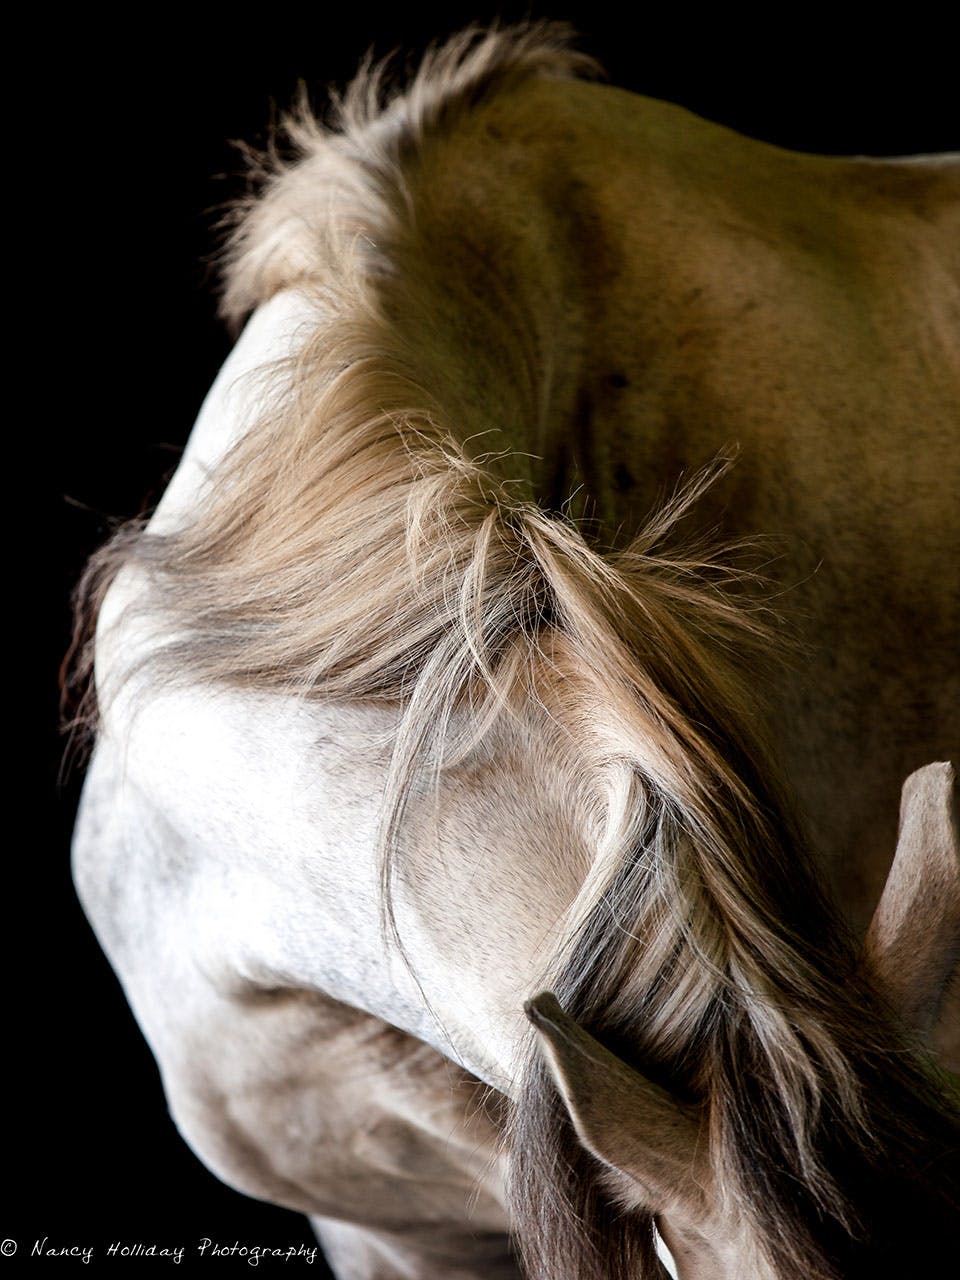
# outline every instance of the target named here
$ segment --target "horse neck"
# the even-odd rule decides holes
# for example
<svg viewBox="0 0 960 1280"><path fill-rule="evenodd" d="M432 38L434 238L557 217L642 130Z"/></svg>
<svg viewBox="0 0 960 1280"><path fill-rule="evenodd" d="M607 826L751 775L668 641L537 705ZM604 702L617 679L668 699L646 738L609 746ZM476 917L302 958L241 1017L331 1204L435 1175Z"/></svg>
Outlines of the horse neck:
<svg viewBox="0 0 960 1280"><path fill-rule="evenodd" d="M956 169L805 156L742 137L673 106L587 83L535 80L474 110L451 135L431 139L419 168L410 175L416 228L397 275L416 279L425 305L410 327L432 364L430 380L478 451L512 451L511 467L544 505L594 517L604 537L630 533L663 496L662 486L734 442L743 450L732 484L704 502L705 522L722 511L732 534L779 528L785 523L776 467L789 458L796 501L851 507L849 466L821 463L823 449L836 450L850 433L871 446L856 480L861 496L876 484L892 449L902 475L923 467L903 418L923 404L925 421L943 421L943 410L924 378L906 390L900 352L905 324L920 323L950 354L953 328L940 265L952 258L948 212ZM943 505L916 514L925 525L949 514ZM797 442L818 438L830 429L818 448L798 453ZM907 214L922 207L923 225Z"/></svg>
<svg viewBox="0 0 960 1280"><path fill-rule="evenodd" d="M761 362L772 338L762 336L770 315L807 265L798 240L818 238L838 211L821 193L830 162L754 143L672 106L583 83L533 81L473 112L452 135L432 140L420 167L410 177L415 227L401 254L397 277L407 283L394 315L398 329L412 333L430 364L429 383L476 452L509 452L510 479L519 479L544 506L594 518L605 536L631 532L662 496L663 477L700 464L719 448L753 429L749 393L733 381L734 351L754 342ZM420 314L411 314L411 297L420 301Z"/></svg>
<svg viewBox="0 0 960 1280"><path fill-rule="evenodd" d="M697 504L700 522L733 538L777 535L766 568L805 643L815 652L827 634L835 639L813 701L788 683L772 694L772 722L783 725L781 753L814 845L856 929L865 927L886 871L900 780L920 761L950 755L951 700L956 701L955 613L941 607L954 553L948 549L956 484L943 465L960 382L945 265L953 260L948 213L957 168L801 156L739 137L674 107L593 85L539 81L487 103L461 123L453 137L433 140L411 181L417 225L398 275L416 279L423 312L415 318L397 311L397 326L419 334L427 375L472 450L508 456L494 468L548 510L569 510L601 544L629 537L673 485L731 445L739 449L738 465ZM899 620L905 612L930 618L923 701ZM880 659L909 675L878 698L869 673ZM936 351L936 370L903 362L914 334ZM843 739L835 724L838 706L857 733ZM890 476L899 477L896 504L890 505ZM857 757L873 761L865 781Z"/></svg>

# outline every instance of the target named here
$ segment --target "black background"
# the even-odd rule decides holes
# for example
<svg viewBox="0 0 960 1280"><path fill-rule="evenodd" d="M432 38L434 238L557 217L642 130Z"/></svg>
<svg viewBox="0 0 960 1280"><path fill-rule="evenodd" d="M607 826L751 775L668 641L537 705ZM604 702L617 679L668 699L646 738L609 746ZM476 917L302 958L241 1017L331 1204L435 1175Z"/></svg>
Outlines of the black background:
<svg viewBox="0 0 960 1280"><path fill-rule="evenodd" d="M21 349L9 368L7 505L13 516L7 571L10 708L27 705L22 725L11 714L7 734L11 836L6 859L5 931L8 1010L4 1051L8 1190L0 1205L0 1235L18 1241L20 1253L0 1266L23 1264L35 1239L103 1248L112 1240L191 1246L201 1237L283 1246L311 1239L304 1219L239 1197L206 1173L169 1122L156 1066L71 892L67 846L80 780L58 781L62 743L56 732L56 670L69 636L69 594L86 557L118 518L132 515L157 498L230 342L215 317L209 265L215 206L239 189L240 158L228 138L264 143L271 115L290 101L299 76L322 102L324 84L346 82L366 48L420 50L428 40L498 12L493 6L398 7L268 5L254 24L226 6L194 13L123 9L110 19L77 11L8 53L11 71L27 71L11 112L7 171L24 234L8 240L11 273L25 270L28 288L14 326ZM780 145L832 153L898 154L956 149L960 141L948 35L913 8L897 25L845 30L841 14L779 6L763 21L728 8L708 22L693 10L598 4L534 5L534 16L569 17L617 84L684 104L699 113ZM524 16L527 7L506 4L498 9L508 19ZM23 741L36 749L37 762L21 766ZM163 1263L115 1262L125 1270L163 1267Z"/></svg>

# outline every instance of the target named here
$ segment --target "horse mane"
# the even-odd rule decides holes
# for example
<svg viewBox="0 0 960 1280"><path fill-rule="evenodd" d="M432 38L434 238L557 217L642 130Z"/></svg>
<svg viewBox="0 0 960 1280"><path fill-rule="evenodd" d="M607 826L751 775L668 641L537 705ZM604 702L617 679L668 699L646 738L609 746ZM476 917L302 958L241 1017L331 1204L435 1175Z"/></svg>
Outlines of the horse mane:
<svg viewBox="0 0 960 1280"><path fill-rule="evenodd" d="M778 1275L834 1280L876 1270L879 1245L908 1267L895 1225L907 1209L934 1229L960 1201L960 1176L949 1150L954 1125L924 1064L857 970L854 946L819 889L744 679L744 656L769 643L756 614L734 597L724 555L666 548L681 519L719 468L695 478L624 549L599 548L578 525L523 495L523 460L477 453L438 396L414 321L425 305L408 270L418 234L409 180L432 143L484 100L538 76L571 77L594 69L557 24L468 32L428 54L407 91L384 98L385 70L367 65L339 102L333 124L321 126L303 94L280 126L295 154L249 155L257 191L238 200L226 223L221 314L231 325L281 289L296 287L314 301L316 322L303 348L265 372L271 393L258 420L221 463L216 484L188 527L162 535L132 524L94 557L78 592L77 683L92 688L94 628L100 603L121 566L139 565L150 583L140 607L171 637L148 658L162 678L279 690L315 699L386 699L404 708L386 800L386 896L410 781L470 746L443 742L456 712L467 708L475 740L503 714L553 725L579 753L601 817L595 867L571 912L568 944L557 962L555 991L570 1012L626 1059L706 1111L721 1193L748 1218ZM542 1065L531 1055L511 1119L515 1223L529 1274L542 1280L606 1280L658 1274L650 1217L623 1217L606 1194L595 1161L580 1148Z"/></svg>

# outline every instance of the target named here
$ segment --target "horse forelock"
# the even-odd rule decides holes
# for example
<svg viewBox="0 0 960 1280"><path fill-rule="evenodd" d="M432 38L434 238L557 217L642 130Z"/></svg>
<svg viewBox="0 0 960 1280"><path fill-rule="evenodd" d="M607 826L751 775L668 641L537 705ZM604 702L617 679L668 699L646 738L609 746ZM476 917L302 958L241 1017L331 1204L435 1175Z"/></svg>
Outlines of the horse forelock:
<svg viewBox="0 0 960 1280"><path fill-rule="evenodd" d="M709 1112L717 1184L748 1221L778 1276L838 1277L859 1233L868 1237L879 1225L857 1191L884 1186L883 1165L895 1163L939 1204L957 1190L939 1155L926 1168L913 1143L945 1119L920 1067L856 972L852 946L818 890L769 756L753 727L759 717L741 668L770 642L759 617L728 589L736 577L722 554L667 548L688 507L719 469L701 475L624 550L601 552L572 523L520 498L501 462L471 452L436 394L421 354L389 317L423 308L390 255L409 230L405 170L430 132L449 128L481 98L532 74L569 75L587 68L553 26L484 36L472 33L430 56L408 93L383 106L383 72L369 71L346 93L336 134L315 122L304 101L286 123L298 157L263 161L264 192L236 208L224 257L223 315L234 321L281 288L298 287L316 302L316 329L297 355L275 366L276 396L222 464L217 484L190 526L173 533L127 532L94 559L87 602L90 619L118 567L138 563L150 578L142 608L178 638L151 653L158 677L274 689L316 698L389 699L405 706L388 789L384 827L384 890L389 903L393 859L411 782L471 745L446 739L456 711L468 708L475 740L502 714L550 725L582 762L600 812L595 868L571 909L567 945L558 963L557 993L572 1013L642 1069ZM652 1219L620 1214L575 1138L542 1067L530 1061L512 1122L516 1224L532 1276L630 1277L655 1267ZM308 202L320 180L330 185L320 209Z"/></svg>

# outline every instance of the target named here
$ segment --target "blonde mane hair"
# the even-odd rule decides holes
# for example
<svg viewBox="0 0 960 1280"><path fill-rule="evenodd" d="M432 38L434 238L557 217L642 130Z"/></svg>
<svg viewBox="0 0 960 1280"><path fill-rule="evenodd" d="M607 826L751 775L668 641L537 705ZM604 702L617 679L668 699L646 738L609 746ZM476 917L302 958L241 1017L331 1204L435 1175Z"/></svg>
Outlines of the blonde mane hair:
<svg viewBox="0 0 960 1280"><path fill-rule="evenodd" d="M857 1202L878 1191L891 1158L932 1203L957 1189L929 1149L932 1118L943 1121L921 1067L856 972L853 948L819 892L757 726L760 718L741 676L743 661L766 643L763 625L729 590L736 576L723 555L665 549L679 522L718 468L699 476L626 547L604 549L574 522L537 505L522 457L481 454L442 402L415 320L425 304L404 264L419 250L410 179L430 145L484 100L535 76L569 77L594 70L561 27L539 25L494 32L468 31L426 57L408 90L385 100L383 68L365 68L340 102L331 128L317 122L304 94L280 125L294 155L250 155L257 191L237 202L228 222L221 312L232 326L280 289L298 286L315 302L316 324L302 350L269 368L267 409L222 463L211 496L188 527L162 535L131 525L93 559L80 590L77 680L91 682L96 609L120 566L136 562L150 575L145 610L174 637L149 659L163 677L293 692L312 699L387 699L404 707L386 803L385 901L407 788L420 772L462 753L503 713L542 724L541 709L577 749L605 816L606 836L577 908L556 992L569 1011L635 1065L708 1111L718 1186L749 1219L778 1274L826 1279L856 1274L858 1239L873 1239L883 1224ZM541 1066L531 1059L512 1122L516 1222L531 1276L624 1278L654 1265L652 1220L619 1216L573 1135ZM462 708L469 710L470 740L444 744L445 728Z"/></svg>

